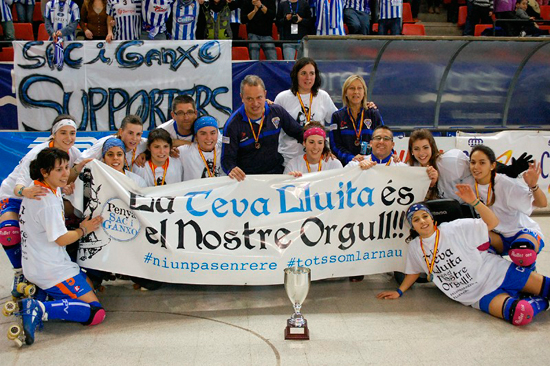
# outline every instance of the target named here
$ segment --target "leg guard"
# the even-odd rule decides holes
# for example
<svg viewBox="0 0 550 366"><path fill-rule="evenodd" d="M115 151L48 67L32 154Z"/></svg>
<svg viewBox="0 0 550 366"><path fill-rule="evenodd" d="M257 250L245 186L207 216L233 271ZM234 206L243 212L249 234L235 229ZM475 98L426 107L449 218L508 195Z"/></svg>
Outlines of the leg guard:
<svg viewBox="0 0 550 366"><path fill-rule="evenodd" d="M105 318L106 314L104 309L99 302L94 302L90 303L90 316L88 320L88 321L81 323L84 325L97 325L101 323L102 323Z"/></svg>
<svg viewBox="0 0 550 366"><path fill-rule="evenodd" d="M534 315L534 311L531 303L525 300L521 300L515 297L508 297L504 303L503 308L503 315L504 319L508 321L512 324L516 326L521 326L529 324L533 319Z"/></svg>
<svg viewBox="0 0 550 366"><path fill-rule="evenodd" d="M539 296L529 296L522 298L526 301L530 303L532 307L534 312L533 317L540 313L540 312L548 310L549 306L549 302L546 298Z"/></svg>
<svg viewBox="0 0 550 366"><path fill-rule="evenodd" d="M21 268L21 244L20 246L21 238L19 224L18 220L6 220L0 224L0 243L6 252L7 255L14 268Z"/></svg>
<svg viewBox="0 0 550 366"><path fill-rule="evenodd" d="M525 238L517 238L512 244L509 251L509 255L511 259L516 265L526 267L530 266L536 262L537 254L534 246L532 242Z"/></svg>

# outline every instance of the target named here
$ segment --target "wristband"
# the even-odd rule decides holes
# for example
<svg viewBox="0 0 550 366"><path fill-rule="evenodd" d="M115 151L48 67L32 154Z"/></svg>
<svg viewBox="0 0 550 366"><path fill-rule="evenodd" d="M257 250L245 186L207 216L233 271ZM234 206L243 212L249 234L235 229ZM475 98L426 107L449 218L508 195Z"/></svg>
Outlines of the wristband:
<svg viewBox="0 0 550 366"><path fill-rule="evenodd" d="M85 227L81 225L79 228L80 229L81 229L83 234L82 237L86 236L88 232L86 228Z"/></svg>
<svg viewBox="0 0 550 366"><path fill-rule="evenodd" d="M537 191L539 189L539 185L538 184L533 187L530 187L531 192L533 192L533 193Z"/></svg>
<svg viewBox="0 0 550 366"><path fill-rule="evenodd" d="M474 208L481 203L481 200L479 199L477 199L477 201L473 206Z"/></svg>
<svg viewBox="0 0 550 366"><path fill-rule="evenodd" d="M23 186L22 186L17 193L17 194L19 197L23 197L23 190L27 187Z"/></svg>
<svg viewBox="0 0 550 366"><path fill-rule="evenodd" d="M395 292L398 292L400 298L403 294L403 293L399 288L395 290L397 291Z"/></svg>
<svg viewBox="0 0 550 366"><path fill-rule="evenodd" d="M259 10L262 10L264 6L263 3L259 8Z"/></svg>

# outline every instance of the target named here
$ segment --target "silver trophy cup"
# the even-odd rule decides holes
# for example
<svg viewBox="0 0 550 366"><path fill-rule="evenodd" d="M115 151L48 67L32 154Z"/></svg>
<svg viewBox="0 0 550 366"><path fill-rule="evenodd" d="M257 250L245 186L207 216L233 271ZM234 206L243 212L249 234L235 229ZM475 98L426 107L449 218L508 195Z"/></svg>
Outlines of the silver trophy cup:
<svg viewBox="0 0 550 366"><path fill-rule="evenodd" d="M311 269L304 267L289 267L284 270L284 283L286 292L294 308L294 314L288 319L285 331L285 339L294 339L305 340L309 339L309 331L307 321L303 316L301 312L301 307L307 296L310 287L311 279Z"/></svg>

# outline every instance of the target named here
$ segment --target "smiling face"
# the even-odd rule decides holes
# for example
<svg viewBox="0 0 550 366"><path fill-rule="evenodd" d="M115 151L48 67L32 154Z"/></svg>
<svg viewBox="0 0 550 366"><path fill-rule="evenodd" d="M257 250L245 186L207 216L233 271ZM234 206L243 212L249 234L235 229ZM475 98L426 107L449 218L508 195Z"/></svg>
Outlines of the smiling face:
<svg viewBox="0 0 550 366"><path fill-rule="evenodd" d="M118 134L120 138L124 143L128 151L134 150L138 145L141 141L143 130L143 126L136 124L128 123L124 128L125 129L120 128Z"/></svg>
<svg viewBox="0 0 550 366"><path fill-rule="evenodd" d="M298 72L297 78L298 80L298 92L302 94L306 94L310 93L313 86L315 82L315 68L312 64L308 64L301 68Z"/></svg>
<svg viewBox="0 0 550 366"><path fill-rule="evenodd" d="M430 237L434 233L435 229L434 222L431 216L427 212L423 210L419 210L413 214L412 221L411 219L413 228L420 236L420 237L425 238Z"/></svg>
<svg viewBox="0 0 550 366"><path fill-rule="evenodd" d="M318 135L309 135L303 143L306 153L306 157L309 163L313 164L317 164L321 158L325 144L325 140L322 136Z"/></svg>
<svg viewBox="0 0 550 366"><path fill-rule="evenodd" d="M429 141L426 139L420 139L413 142L412 147L412 153L421 166L425 167L427 166L432 155L432 150Z"/></svg>
<svg viewBox="0 0 550 366"><path fill-rule="evenodd" d="M218 137L218 132L219 132L217 128L213 126L204 127L197 131L196 137L198 146L202 151L207 152L213 151L216 145Z"/></svg>
<svg viewBox="0 0 550 366"><path fill-rule="evenodd" d="M41 170L43 178L45 183L55 190L59 187L59 188L66 187L70 175L69 162L66 160L57 160L53 169L48 173L43 169Z"/></svg>
<svg viewBox="0 0 550 366"><path fill-rule="evenodd" d="M149 148L151 155L151 159L152 163L156 166L162 166L166 161L169 157L171 147L169 143L164 140L160 139L156 139L150 144Z"/></svg>
<svg viewBox="0 0 550 366"><path fill-rule="evenodd" d="M381 160L383 160L389 156L392 152L393 148L395 144L393 141L393 135L391 131L384 129L377 129L373 134L371 141L372 153L376 157Z"/></svg>
<svg viewBox="0 0 550 366"><path fill-rule="evenodd" d="M111 148L105 153L104 160L105 164L109 165L111 167L120 172L123 172L124 168L124 166L125 154L121 148L116 146Z"/></svg>
<svg viewBox="0 0 550 366"><path fill-rule="evenodd" d="M244 105L246 114L249 118L255 120L261 118L264 112L265 104L266 92L261 85L251 85L245 84L243 87L243 91L241 95L242 101Z"/></svg>
<svg viewBox="0 0 550 366"><path fill-rule="evenodd" d="M54 135L53 140L53 146L62 150L68 152L70 148L74 145L76 138L76 129L70 126L64 126L57 131Z"/></svg>
<svg viewBox="0 0 550 366"><path fill-rule="evenodd" d="M193 124L197 118L197 112L195 108L194 104L188 103L180 103L176 105L175 110L171 112L172 118L176 121L178 128L178 133L185 135L191 134L192 130Z"/></svg>
<svg viewBox="0 0 550 366"><path fill-rule="evenodd" d="M365 96L365 91L361 81L356 79L349 86L346 91L346 96L350 105L353 107L357 108L361 107L363 99Z"/></svg>
<svg viewBox="0 0 550 366"><path fill-rule="evenodd" d="M477 150L471 154L470 161L470 170L473 176L477 183L482 185L489 184L491 180L492 170L496 169L496 162L491 163L489 158L483 151Z"/></svg>

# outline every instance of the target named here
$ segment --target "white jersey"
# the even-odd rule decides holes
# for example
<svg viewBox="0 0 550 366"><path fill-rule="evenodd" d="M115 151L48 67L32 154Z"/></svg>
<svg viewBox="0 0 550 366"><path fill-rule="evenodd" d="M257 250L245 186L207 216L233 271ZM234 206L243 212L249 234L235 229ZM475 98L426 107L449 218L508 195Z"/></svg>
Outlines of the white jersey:
<svg viewBox="0 0 550 366"><path fill-rule="evenodd" d="M495 196L495 201L493 205L489 207L499 219L499 225L493 230L507 237L512 237L524 228L532 230L536 232L543 238L542 232L540 226L533 220L529 217L533 210L533 204L534 198L532 193L522 178L513 179L502 174L497 174L495 178L494 192ZM488 185L478 185L479 197L484 203L487 203ZM475 193L475 184L472 187Z"/></svg>
<svg viewBox="0 0 550 366"><path fill-rule="evenodd" d="M35 159L39 152L50 146L51 141L46 141L36 146L27 153L21 160L18 165L6 179L4 179L0 188L0 199L12 198L16 198L20 199L22 197L16 197L13 191L16 185L20 184L29 187L33 181L30 176L30 162ZM72 146L69 151L69 167L72 167L79 158L81 154L79 150L74 146Z"/></svg>
<svg viewBox="0 0 550 366"><path fill-rule="evenodd" d="M463 202L461 198L455 193L457 191L456 184L468 184L473 185L474 179L471 174L469 166L469 158L460 149L452 149L442 154L436 162L439 175L437 185L440 197L443 198L451 198Z"/></svg>
<svg viewBox="0 0 550 366"><path fill-rule="evenodd" d="M133 181L140 187L143 188L148 187L147 183L145 181L142 177L137 174L127 170L125 170L124 174Z"/></svg>
<svg viewBox="0 0 550 366"><path fill-rule="evenodd" d="M113 17L116 23L113 33L114 39L127 41L140 39L141 29L141 0L107 0L106 11L109 16Z"/></svg>
<svg viewBox="0 0 550 366"><path fill-rule="evenodd" d="M343 15L343 5L342 0L316 0L316 8L317 27L316 25L317 35L345 35Z"/></svg>
<svg viewBox="0 0 550 366"><path fill-rule="evenodd" d="M317 121L323 123L327 126L331 124L332 115L337 109L328 93L323 90L319 90L316 96L314 96L310 105L310 94L300 94L307 114L311 107L310 121ZM273 103L281 105L303 128L307 121L306 115L302 109L298 96L293 94L289 89L278 94ZM284 165L286 166L290 160L303 155L303 145L293 138L288 136L282 129L279 136L279 146L278 151L285 158Z"/></svg>
<svg viewBox="0 0 550 366"><path fill-rule="evenodd" d="M309 164L310 171L308 168L304 155L302 155L291 160L285 167L284 174L287 174L294 171L299 171L305 173L323 171L343 168L341 162L337 159L332 159L332 158L327 161L323 159L321 162L321 168L319 171L319 164Z"/></svg>
<svg viewBox="0 0 550 366"><path fill-rule="evenodd" d="M49 19L52 24L54 31L62 30L70 24L80 20L80 13L78 5L71 0L62 1L58 0L52 0L47 3L44 18ZM75 34L64 35L64 40L69 41L75 40Z"/></svg>
<svg viewBox="0 0 550 366"><path fill-rule="evenodd" d="M169 157L169 162L168 167L165 172L162 166L155 167L154 172L153 171L149 161L146 162L144 167L135 167L134 172L140 176L145 180L147 187L151 187L160 185L164 185L182 182L183 180L183 168L180 160Z"/></svg>
<svg viewBox="0 0 550 366"><path fill-rule="evenodd" d="M474 305L483 297L501 286L511 263L499 256L478 250L478 246L485 244L489 241L488 226L480 219L459 219L439 225L440 235L436 259L433 269L434 283L446 296L465 305ZM410 274L429 273L420 244L420 238L418 237L409 243L409 248L406 265L405 273ZM436 232L431 237L421 240L430 265L433 255Z"/></svg>
<svg viewBox="0 0 550 366"><path fill-rule="evenodd" d="M171 38L174 40L196 40L196 35L197 21L199 16L200 6L198 0L176 0L172 6L172 29Z"/></svg>
<svg viewBox="0 0 550 366"><path fill-rule="evenodd" d="M180 154L179 158L183 167L184 181L195 179L208 178L209 176L205 163L199 152L197 142L189 145L183 145L178 148ZM214 151L210 152L203 152L204 160L205 158L209 171L214 174L214 177L225 176L225 174L221 168L221 151L222 145L221 140L218 140L215 149L215 155Z"/></svg>
<svg viewBox="0 0 550 366"><path fill-rule="evenodd" d="M22 202L20 213L22 256L22 265L25 276L28 280L43 289L51 288L57 284L77 275L80 271L79 266L70 259L65 246L59 246L55 241L67 232L64 219L63 202L59 187L56 194L50 191L39 200L24 198Z"/></svg>
<svg viewBox="0 0 550 366"><path fill-rule="evenodd" d="M93 145L83 152L80 157L76 162L77 163L90 158L102 161L102 153L103 145L108 139L117 137L110 135L101 138L94 143ZM134 161L140 154L144 153L147 147L147 139L141 137L141 141L134 150L126 150L125 157L126 165L132 172L134 169Z"/></svg>
<svg viewBox="0 0 550 366"><path fill-rule="evenodd" d="M381 161L375 157L373 158L372 154L370 155L364 156L364 159L368 161L376 161L378 165L389 166L407 166L409 165L402 162L396 162L391 155ZM359 161L355 161L351 160L346 166L346 168L350 167L359 166Z"/></svg>
<svg viewBox="0 0 550 366"><path fill-rule="evenodd" d="M158 126L158 128L161 128L167 131L170 135L173 141L174 140L182 140L191 142L194 141L194 135L193 133L186 135L181 134L178 130L177 124L175 120L173 119L172 119Z"/></svg>

